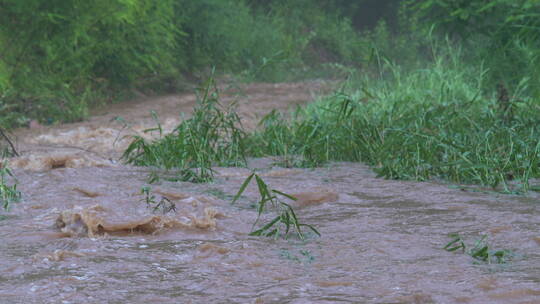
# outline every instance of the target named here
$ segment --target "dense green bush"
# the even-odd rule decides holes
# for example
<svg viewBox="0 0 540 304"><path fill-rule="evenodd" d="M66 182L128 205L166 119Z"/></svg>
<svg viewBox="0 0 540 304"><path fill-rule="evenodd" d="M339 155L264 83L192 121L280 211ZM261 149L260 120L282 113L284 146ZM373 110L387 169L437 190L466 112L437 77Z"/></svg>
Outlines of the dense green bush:
<svg viewBox="0 0 540 304"><path fill-rule="evenodd" d="M88 100L80 97L95 88L110 87L114 88L131 86L138 77L159 72L170 64L172 59L171 52L174 47L174 29L171 25L173 1L132 0L128 1L115 0L111 1L100 0L92 1L68 0L70 1L2 0L0 4L0 70L3 90L1 95L3 104L12 104L15 110L21 113L29 113L47 120L76 120L85 116Z"/></svg>
<svg viewBox="0 0 540 304"><path fill-rule="evenodd" d="M189 168L210 168L216 165L246 165L238 160L248 157L280 156L279 166L316 167L331 161L351 161L368 163L382 177L397 179L428 180L438 178L458 183L470 183L502 188L506 191L528 191L530 178L540 178L540 120L536 111L540 106L539 101L524 95L515 96L519 101L506 99L499 94L482 95L486 72L481 64L472 65L462 62L462 51L449 43L442 45L433 44L433 61L425 62L421 68L406 68L387 62L383 63L384 72L377 77L363 73L351 78L340 91L298 110L289 118L274 110L262 120L259 129L247 135L240 129L234 128L235 137L226 131L215 132L194 141L185 135L186 130L200 130L198 124L209 125L207 121L214 121L212 130L222 125L215 117L237 117L220 115L208 117L199 113L220 113L204 107L195 110L194 117L201 120L192 126L193 119L183 122L173 134L151 143L135 140L125 155L132 164L184 169L186 159L192 161ZM200 145L199 142L219 142L224 149L210 145ZM206 157L191 156L189 150ZM210 134L204 131L197 134Z"/></svg>
<svg viewBox="0 0 540 304"><path fill-rule="evenodd" d="M501 0L485 1L423 0L421 1L409 1L409 8L413 11L412 16L425 24L424 31L434 24L438 33L454 38L456 42L462 44L467 51L465 60L472 62L483 62L488 71L487 83L492 90L500 82L510 87L512 92L527 90L532 96L540 97L540 2L533 0Z"/></svg>
<svg viewBox="0 0 540 304"><path fill-rule="evenodd" d="M294 52L298 52L298 46L290 44L291 40L285 33L282 19L278 16L269 16L252 11L243 1L235 0L208 0L194 1L182 0L178 2L177 16L182 22L177 26L187 34L178 36L179 53L186 58L178 58L177 62L185 61L184 67L193 72L214 66L223 71L238 73L248 69L259 73L263 77L273 72L268 70L278 67L284 68L283 63L292 63L296 58Z"/></svg>
<svg viewBox="0 0 540 304"><path fill-rule="evenodd" d="M405 5L398 20L390 21L395 26L386 26L384 22L369 31L361 33L354 29L351 19L356 20L363 14L364 5L388 9L395 15L400 2L362 0L357 2L334 0L323 1L307 0L290 1L280 0L263 1L253 0L165 0L161 1L141 0L51 0L0 0L0 126L24 124L33 116L45 122L80 120L87 115L89 106L99 100L109 100L135 87L153 92L177 89L183 75L187 73L204 75L212 66L222 72L239 74L250 80L284 80L296 78L298 73L308 75L310 69L319 69L322 63L337 63L355 68L361 67L366 74L379 75L385 62L416 68L425 60L432 60L431 44L449 37L453 44L464 45L461 60L470 64L483 64L485 74L482 94L493 94L496 84L503 83L513 98L525 92L530 96L540 96L540 20L540 3L532 0L460 1L442 0L402 1ZM432 36L442 39L426 39Z"/></svg>
<svg viewBox="0 0 540 304"><path fill-rule="evenodd" d="M340 18L336 10L329 10L313 0L291 1L276 1L270 5L241 0L202 0L198 1L178 0L153 1L149 0L95 0L91 1L73 0L0 0L0 125L24 124L31 117L37 117L46 122L80 120L87 114L89 103L113 97L130 88L147 88L153 91L174 90L183 73L197 74L215 67L224 72L240 73L252 79L273 80L286 79L292 68L311 67L322 61L329 62L356 63L363 52L362 43L347 19Z"/></svg>
<svg viewBox="0 0 540 304"><path fill-rule="evenodd" d="M323 62L337 62L357 64L361 59L367 46L360 39L360 33L353 28L350 19L343 17L338 5L331 5L331 10L324 2L309 0L288 1L280 0L269 1L266 5L266 11L274 16L278 16L285 25L284 30L291 38L291 40L296 40L295 50L302 56L303 62L311 64Z"/></svg>

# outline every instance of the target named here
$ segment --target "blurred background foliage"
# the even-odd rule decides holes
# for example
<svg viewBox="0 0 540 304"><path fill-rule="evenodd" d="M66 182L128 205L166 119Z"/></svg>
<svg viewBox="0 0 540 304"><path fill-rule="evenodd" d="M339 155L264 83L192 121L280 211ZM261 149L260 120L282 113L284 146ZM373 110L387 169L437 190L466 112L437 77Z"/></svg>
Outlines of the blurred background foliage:
<svg viewBox="0 0 540 304"><path fill-rule="evenodd" d="M482 62L488 72L488 81L493 82L501 82L510 87L525 89L535 97L539 96L540 67L538 55L540 54L540 0L478 0L474 1L458 0L426 0L424 1L408 1L409 16L415 18L414 22L424 25L424 29L432 25L437 33L451 38L466 49L466 59L470 62Z"/></svg>
<svg viewBox="0 0 540 304"><path fill-rule="evenodd" d="M44 123L67 122L84 119L92 106L121 99L134 90L156 94L181 90L186 80L202 78L213 66L224 74L234 75L245 81L283 81L313 77L335 77L341 71L359 70L363 73L381 73L382 61L408 66L417 66L434 58L431 46L437 43L449 43L461 46L462 62L482 65L486 75L483 87L486 93L493 91L494 85L502 81L513 92L525 92L535 99L539 94L540 69L538 64L540 17L540 1L536 0L219 0L47 0L0 0L0 125L6 127L25 125L31 119L38 119Z"/></svg>

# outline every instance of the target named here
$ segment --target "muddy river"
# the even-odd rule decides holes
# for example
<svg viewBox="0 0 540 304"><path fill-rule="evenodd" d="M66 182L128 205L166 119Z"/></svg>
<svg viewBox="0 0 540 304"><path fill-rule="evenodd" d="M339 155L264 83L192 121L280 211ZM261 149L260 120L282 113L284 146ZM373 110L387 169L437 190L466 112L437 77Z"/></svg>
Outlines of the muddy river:
<svg viewBox="0 0 540 304"><path fill-rule="evenodd" d="M18 179L22 201L13 205L9 212L2 211L0 222L0 303L404 303L540 303L540 206L538 196L533 193L524 196L506 195L438 183L380 180L366 165L350 163L333 163L319 169L291 169L276 167L273 159L253 159L250 164L271 187L297 196L299 200L293 203L300 221L316 226L322 237L307 233L306 240L285 240L248 236L257 213L253 206L259 196L254 185L250 186L234 206L230 201L251 171L244 168L218 168L215 181L207 184L161 181L150 186L156 199L167 198L177 209L167 213L155 212L145 204L141 188L147 185L148 169L123 165L117 158L129 142L129 136L155 125L149 112L155 109L165 129L170 130L179 122L181 112L189 113L196 101L193 94L138 99L97 113L85 122L58 126L38 126L16 132L18 149L22 156L9 161ZM240 112L248 127L273 108L284 109L310 100L326 88L324 83L308 82L293 84L257 84L244 86L223 97L228 102L238 98ZM461 233L468 246L485 234L492 248L511 250L511 260L504 264L478 262L466 253L444 251L443 247L451 240L449 233Z"/></svg>

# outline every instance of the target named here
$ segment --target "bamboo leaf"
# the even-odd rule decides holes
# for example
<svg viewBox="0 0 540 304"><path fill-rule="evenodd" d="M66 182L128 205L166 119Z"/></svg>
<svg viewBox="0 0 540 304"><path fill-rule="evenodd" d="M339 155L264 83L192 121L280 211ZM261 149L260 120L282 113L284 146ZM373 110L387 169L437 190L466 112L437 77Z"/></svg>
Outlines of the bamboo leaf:
<svg viewBox="0 0 540 304"><path fill-rule="evenodd" d="M255 175L255 173L252 173L249 177L245 179L239 190L233 199L231 203L232 204L233 204L238 200L245 190Z"/></svg>

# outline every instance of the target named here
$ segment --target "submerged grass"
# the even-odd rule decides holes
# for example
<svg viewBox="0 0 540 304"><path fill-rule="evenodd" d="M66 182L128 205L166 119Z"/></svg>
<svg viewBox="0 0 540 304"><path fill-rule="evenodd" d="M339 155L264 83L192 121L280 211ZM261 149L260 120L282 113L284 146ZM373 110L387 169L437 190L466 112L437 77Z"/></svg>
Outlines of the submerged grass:
<svg viewBox="0 0 540 304"><path fill-rule="evenodd" d="M2 204L4 210L8 211L11 204L20 201L21 197L21 192L17 190L17 181L11 185L8 184L8 178L14 178L14 176L7 164L7 162L0 163L0 204Z"/></svg>
<svg viewBox="0 0 540 304"><path fill-rule="evenodd" d="M257 218L253 225L252 231L249 235L256 236L277 237L282 236L287 238L291 228L300 239L304 240L305 236L302 230L302 227L308 228L320 237L318 230L311 225L300 222L292 206L282 201L280 196L294 201L298 200L294 197L275 189L270 189L261 177L253 172L242 184L238 192L232 201L232 205L238 200L252 180L255 179L258 188L260 199L257 204L257 209L258 213ZM261 216L267 209L271 209L278 215L256 230L254 230L258 224Z"/></svg>
<svg viewBox="0 0 540 304"><path fill-rule="evenodd" d="M166 197L163 196L162 195L158 201L156 197L152 192L151 188L147 186L141 187L141 194L145 196L141 201L145 202L148 208L152 209L154 213L160 209L164 215L170 212L176 212L176 204Z"/></svg>
<svg viewBox="0 0 540 304"><path fill-rule="evenodd" d="M503 264L507 263L512 259L514 255L512 251L504 249L505 250L494 250L487 241L487 235L483 235L481 239L477 240L472 248L468 248L463 239L459 234L452 234L449 236L453 238L443 249L450 252L455 252L460 251L469 255L476 260L490 264L494 263L499 264Z"/></svg>
<svg viewBox="0 0 540 304"><path fill-rule="evenodd" d="M296 263L301 264L308 264L312 263L315 259L313 255L310 250L299 250L297 254L291 250L284 248L282 248L280 252L280 256L285 259L296 262Z"/></svg>

